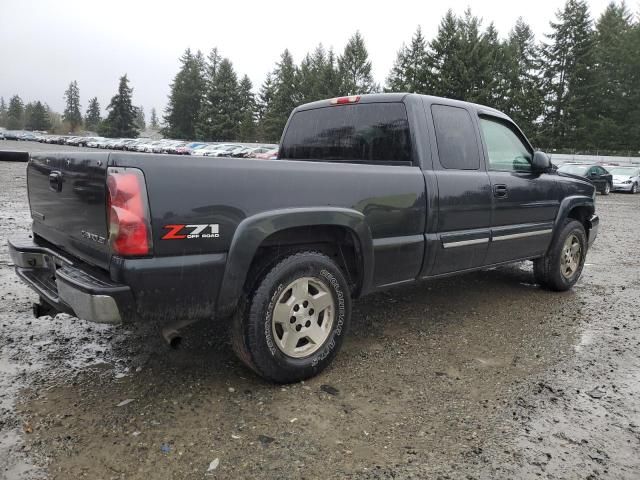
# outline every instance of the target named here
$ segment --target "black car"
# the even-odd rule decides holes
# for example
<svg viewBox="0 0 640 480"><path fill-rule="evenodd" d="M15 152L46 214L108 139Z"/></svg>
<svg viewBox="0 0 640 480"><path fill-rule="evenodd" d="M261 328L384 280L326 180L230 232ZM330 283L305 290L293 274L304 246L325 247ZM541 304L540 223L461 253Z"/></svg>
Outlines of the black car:
<svg viewBox="0 0 640 480"><path fill-rule="evenodd" d="M573 163L567 163L562 165L558 168L558 172L569 174L586 178L592 182L596 187L597 191L604 195L608 195L612 189L613 181L613 177L606 169L599 165L595 164Z"/></svg>

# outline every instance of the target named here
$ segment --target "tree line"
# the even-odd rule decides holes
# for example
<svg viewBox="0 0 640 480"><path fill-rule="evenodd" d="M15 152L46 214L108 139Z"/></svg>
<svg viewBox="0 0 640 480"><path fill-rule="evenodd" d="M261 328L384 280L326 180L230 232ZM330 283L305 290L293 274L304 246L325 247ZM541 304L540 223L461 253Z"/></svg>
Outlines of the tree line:
<svg viewBox="0 0 640 480"><path fill-rule="evenodd" d="M143 107L132 105L132 91L126 74L120 79L117 93L106 108L107 116L103 119L100 105L96 97L90 98L85 114L81 113L80 91L77 81L72 81L64 93L65 109L62 115L53 111L47 104L40 101L29 102L25 105L19 95L12 96L7 104L2 96L0 99L0 126L12 130L48 131L55 133L73 133L81 130L98 133L106 137L125 137L134 138L147 128L147 124ZM154 130L159 130L159 121L155 108L151 108L149 127Z"/></svg>
<svg viewBox="0 0 640 480"><path fill-rule="evenodd" d="M344 95L380 92L411 92L441 96L488 105L505 112L513 118L537 147L575 150L640 151L640 21L632 15L624 3L610 3L597 20L592 19L586 0L566 0L542 41L537 42L530 26L520 17L505 38L500 38L493 22L483 27L481 20L468 9L461 17L449 10L441 20L435 38L427 40L419 27L408 43L402 45L382 87L373 80L371 63L363 36L356 31L339 54L321 44L296 64L289 50L285 50L256 93L248 76L237 74L231 61L214 48L206 57L201 51L186 50L179 60L180 67L171 84L168 104L164 112L162 131L167 137L210 141L243 140L278 141L291 110L302 103ZM73 126L84 124L106 135L134 137L144 123L144 110L133 106L125 74L108 108L109 116L102 120L96 98L92 99L84 119L80 114L79 102L69 100L77 97L77 85L73 81L65 95L67 107L62 118ZM51 113L46 105L30 104L26 107L14 96L7 105L0 98L0 126L21 117L24 125L42 124ZM152 125L157 128L158 116L152 111Z"/></svg>

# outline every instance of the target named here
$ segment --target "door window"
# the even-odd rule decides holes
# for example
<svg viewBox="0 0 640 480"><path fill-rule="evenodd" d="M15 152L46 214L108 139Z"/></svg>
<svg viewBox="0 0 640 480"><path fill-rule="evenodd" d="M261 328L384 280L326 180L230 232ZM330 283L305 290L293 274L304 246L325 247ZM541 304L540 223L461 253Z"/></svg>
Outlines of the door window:
<svg viewBox="0 0 640 480"><path fill-rule="evenodd" d="M440 105L431 106L436 136L438 154L441 166L446 169L469 170L477 170L481 167L475 131L469 113L462 108Z"/></svg>
<svg viewBox="0 0 640 480"><path fill-rule="evenodd" d="M504 123L485 118L481 118L480 123L483 136L486 144L490 169L493 170L523 172L531 172L531 165L532 155L529 149L516 133Z"/></svg>

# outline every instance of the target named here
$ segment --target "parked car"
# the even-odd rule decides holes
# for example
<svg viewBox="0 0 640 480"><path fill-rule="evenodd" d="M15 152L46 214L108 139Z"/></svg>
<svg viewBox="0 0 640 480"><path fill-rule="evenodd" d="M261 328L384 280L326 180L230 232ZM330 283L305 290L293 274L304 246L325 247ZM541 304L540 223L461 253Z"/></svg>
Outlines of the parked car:
<svg viewBox="0 0 640 480"><path fill-rule="evenodd" d="M556 292L568 290L579 280L588 250L599 230L592 182L556 171L545 153L537 152L509 117L491 108L449 99L410 94L375 94L320 101L295 108L286 125L277 161L213 158L206 162L188 157L178 162L155 155L68 153L63 164L55 161L60 155L34 154L28 165L28 184L33 236L9 239L9 253L20 278L42 297L34 312L65 311L91 321L118 323L144 318L165 324L164 336L170 343L179 338L179 327L200 319L230 319L232 344L240 359L260 376L275 382L296 382L317 374L333 362L350 323L352 300L391 287L531 259L537 283ZM92 197L69 194L75 182L91 186Z"/></svg>
<svg viewBox="0 0 640 480"><path fill-rule="evenodd" d="M636 166L617 166L608 168L609 173L612 175L612 187L613 191L626 191L632 194L636 194L640 189L640 167Z"/></svg>
<svg viewBox="0 0 640 480"><path fill-rule="evenodd" d="M7 130L4 132L4 136L6 140L19 140L19 135L20 137L21 132L17 131Z"/></svg>
<svg viewBox="0 0 640 480"><path fill-rule="evenodd" d="M609 195L613 184L613 179L611 174L603 167L597 164L569 163L565 163L558 168L558 172L586 178L596 186L597 191L604 195Z"/></svg>
<svg viewBox="0 0 640 480"><path fill-rule="evenodd" d="M175 153L177 154L184 155L191 155L194 150L202 148L207 146L208 144L207 143L199 142L192 142L177 148Z"/></svg>
<svg viewBox="0 0 640 480"><path fill-rule="evenodd" d="M266 152L255 155L255 158L260 159L276 159L278 154L278 150L276 147L275 149L271 149L266 151Z"/></svg>

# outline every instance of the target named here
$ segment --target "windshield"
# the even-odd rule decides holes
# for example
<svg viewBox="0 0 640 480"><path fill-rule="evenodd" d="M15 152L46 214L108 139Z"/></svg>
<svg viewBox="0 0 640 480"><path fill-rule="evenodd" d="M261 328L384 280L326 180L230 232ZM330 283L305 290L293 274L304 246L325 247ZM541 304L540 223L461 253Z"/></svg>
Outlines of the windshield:
<svg viewBox="0 0 640 480"><path fill-rule="evenodd" d="M629 176L633 176L638 175L639 171L639 169L631 167L616 167L618 168L613 168L609 169L609 171L612 175Z"/></svg>
<svg viewBox="0 0 640 480"><path fill-rule="evenodd" d="M585 175L589 167L590 166L572 165L563 165L557 170L563 173L566 173L574 175L583 176Z"/></svg>

